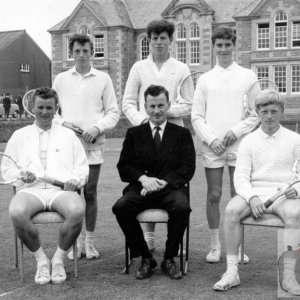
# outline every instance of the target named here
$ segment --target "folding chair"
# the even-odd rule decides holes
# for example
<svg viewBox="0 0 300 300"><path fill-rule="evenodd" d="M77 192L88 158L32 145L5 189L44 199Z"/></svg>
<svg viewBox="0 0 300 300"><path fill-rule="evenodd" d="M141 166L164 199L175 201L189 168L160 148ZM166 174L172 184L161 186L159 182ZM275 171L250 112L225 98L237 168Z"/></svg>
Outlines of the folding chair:
<svg viewBox="0 0 300 300"><path fill-rule="evenodd" d="M141 223L168 223L168 218L169 220L168 214L165 210L159 209L147 209L139 214L136 219ZM183 256L183 237L180 243L180 267L182 274L186 275L188 272L189 249L189 234L190 218L188 218L188 222L185 233L186 235L186 244L185 265L183 261L184 260ZM129 274L129 269L133 262L131 257L129 263L129 250L128 243L125 237L125 267L122 273L125 274ZM189 183L187 184L188 192L188 201L190 204L190 194Z"/></svg>
<svg viewBox="0 0 300 300"><path fill-rule="evenodd" d="M244 264L244 243L245 237L244 228L246 225L253 226L273 227L276 228L284 228L284 224L282 220L277 216L272 214L265 214L260 218L256 219L251 216L244 218L240 223L242 226L241 246L241 263Z"/></svg>
<svg viewBox="0 0 300 300"><path fill-rule="evenodd" d="M31 219L34 225L35 224L48 224L63 223L64 219L60 214L56 212L45 211L35 214ZM14 235L15 243L15 266L18 270L19 268L20 276L20 280L23 281L24 279L24 246L23 242L19 239L20 243L20 263L19 261L18 240L18 238L15 231ZM74 255L74 270L75 276L77 279L78 275L78 260L77 255ZM77 253L77 239L76 239L73 244L73 253ZM14 186L14 188L14 195L16 191Z"/></svg>

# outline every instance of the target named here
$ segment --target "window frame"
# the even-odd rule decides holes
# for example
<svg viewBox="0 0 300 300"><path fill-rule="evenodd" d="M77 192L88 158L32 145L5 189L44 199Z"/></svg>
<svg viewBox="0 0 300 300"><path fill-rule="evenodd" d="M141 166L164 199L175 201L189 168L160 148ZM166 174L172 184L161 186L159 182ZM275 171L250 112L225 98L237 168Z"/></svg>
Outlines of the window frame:
<svg viewBox="0 0 300 300"><path fill-rule="evenodd" d="M99 59L104 59L105 55L105 41L104 34L100 33L94 35L94 59L98 60ZM100 56L95 56L98 54L103 54ZM97 48L100 48L98 49L103 51L97 51ZM98 45L98 41L99 43L101 45Z"/></svg>
<svg viewBox="0 0 300 300"><path fill-rule="evenodd" d="M300 94L300 64L292 64L290 69L291 75L291 93L292 95L296 94ZM297 79L298 87L298 91L293 91L294 80L292 80L296 77L298 80ZM297 67L298 69L298 76L293 76L293 67Z"/></svg>
<svg viewBox="0 0 300 300"><path fill-rule="evenodd" d="M20 63L20 72L26 73L30 73L30 64L28 63Z"/></svg>
<svg viewBox="0 0 300 300"><path fill-rule="evenodd" d="M287 15L283 10L279 10L274 16L274 49L287 49L288 45L288 19ZM277 39L283 39L281 38L285 38L285 46L276 46ZM283 32L279 31L277 32L276 29L276 28L285 27L286 27L285 32L285 37L281 36L280 35ZM281 23L285 23L285 25L283 26L276 26L276 24L280 24ZM278 16L281 15L280 19L278 20L277 21L277 16ZM282 19L282 16L284 16L286 17ZM279 41L278 44L283 43ZM279 34L279 36L277 36L277 34L278 32Z"/></svg>
<svg viewBox="0 0 300 300"><path fill-rule="evenodd" d="M291 48L295 49L299 49L300 47L300 20L298 21L294 21L292 22L291 35ZM294 26L295 24L299 24L298 37L299 35L298 39L295 39L294 34ZM299 42L299 46L294 46L293 43L294 41L298 41Z"/></svg>
<svg viewBox="0 0 300 300"><path fill-rule="evenodd" d="M140 60L143 60L147 58L150 52L149 41L147 36L145 35L140 38Z"/></svg>
<svg viewBox="0 0 300 300"><path fill-rule="evenodd" d="M278 91L281 93L285 93L286 95L287 91L287 85L288 81L287 74L288 76L287 71L287 65L274 65L273 70L274 68L274 81L277 86L278 86ZM280 77L276 75L276 68L284 68L285 76L286 77ZM285 79L282 82L285 84L284 89L285 87L285 91L280 90L282 89L280 82L281 84L280 80L278 83L277 77ZM278 71L281 72L283 71Z"/></svg>
<svg viewBox="0 0 300 300"><path fill-rule="evenodd" d="M266 50L270 50L271 39L269 38L271 37L270 30L270 23L258 23L257 26L257 50L261 51ZM264 32L260 33L259 30L260 28L258 27L262 25L267 25L269 26L265 28L268 28L268 33ZM267 44L268 41L268 47L260 48L259 49L260 40L262 44ZM266 33L268 36L268 38L264 37L261 37L261 35L265 35Z"/></svg>

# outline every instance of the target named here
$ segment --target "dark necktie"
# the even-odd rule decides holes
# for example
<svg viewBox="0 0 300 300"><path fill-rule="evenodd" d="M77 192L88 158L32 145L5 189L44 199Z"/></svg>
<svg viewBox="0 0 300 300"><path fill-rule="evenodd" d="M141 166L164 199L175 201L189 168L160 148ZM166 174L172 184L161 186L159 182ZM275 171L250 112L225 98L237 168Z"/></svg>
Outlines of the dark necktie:
<svg viewBox="0 0 300 300"><path fill-rule="evenodd" d="M159 133L159 131L162 129L158 126L154 128L156 131L154 135L154 142L156 151L158 151L160 147L161 141L161 137Z"/></svg>

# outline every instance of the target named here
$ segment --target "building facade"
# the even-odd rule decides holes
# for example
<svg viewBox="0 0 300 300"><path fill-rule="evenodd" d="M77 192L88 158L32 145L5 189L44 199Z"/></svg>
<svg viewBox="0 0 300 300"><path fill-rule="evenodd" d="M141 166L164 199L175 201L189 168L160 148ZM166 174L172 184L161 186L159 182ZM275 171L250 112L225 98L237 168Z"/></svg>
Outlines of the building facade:
<svg viewBox="0 0 300 300"><path fill-rule="evenodd" d="M52 74L53 78L60 72L68 69L74 65L68 47L68 40L75 32L89 34L94 42L95 48L94 67L109 73L113 81L118 100L121 101L129 71L134 62L147 57L149 49L145 30L148 23L154 19L164 18L174 22L176 28L171 49L172 56L185 63L189 66L191 71L209 71L215 64L215 56L211 41L212 32L218 26L224 24L234 28L237 35L236 50L233 57L240 65L253 69L257 74L259 78L269 78L277 84L280 92L287 96L287 109L296 112L300 107L300 0L294 0L150 0L82 0L74 10L70 16L49 30L52 36Z"/></svg>
<svg viewBox="0 0 300 300"><path fill-rule="evenodd" d="M42 86L51 86L51 60L25 31L26 30L14 31L0 32L0 95L7 93L11 94L14 98L21 93L23 94L28 90Z"/></svg>

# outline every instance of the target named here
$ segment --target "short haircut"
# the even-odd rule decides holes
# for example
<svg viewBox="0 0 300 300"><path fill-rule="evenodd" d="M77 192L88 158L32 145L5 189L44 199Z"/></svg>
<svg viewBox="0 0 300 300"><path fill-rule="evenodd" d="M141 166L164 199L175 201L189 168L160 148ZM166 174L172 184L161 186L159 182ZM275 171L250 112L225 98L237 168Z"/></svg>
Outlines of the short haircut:
<svg viewBox="0 0 300 300"><path fill-rule="evenodd" d="M73 48L76 41L77 42L81 45L83 46L84 45L87 43L89 43L91 50L92 54L94 48L93 43L88 35L82 34L75 34L70 38L69 43L69 49L72 53L73 52Z"/></svg>
<svg viewBox="0 0 300 300"><path fill-rule="evenodd" d="M158 20L155 20L150 22L147 26L146 30L148 39L151 39L151 34L154 33L158 35L166 31L170 39L171 38L172 38L175 28L174 24L166 20L162 19Z"/></svg>
<svg viewBox="0 0 300 300"><path fill-rule="evenodd" d="M218 27L214 30L214 31L211 38L213 46L215 43L216 39L222 39L231 40L235 46L236 40L236 36L234 32L231 27L223 25L222 25Z"/></svg>
<svg viewBox="0 0 300 300"><path fill-rule="evenodd" d="M162 92L166 97L167 101L169 101L169 93L166 88L162 87L164 86L156 85L151 85L145 90L144 94L145 102L147 102L147 96L149 95L154 97L159 96Z"/></svg>
<svg viewBox="0 0 300 300"><path fill-rule="evenodd" d="M278 92L273 90L267 89L262 91L258 94L258 95L255 100L255 106L257 111L259 111L261 107L262 107L273 104L277 105L282 109L282 113L284 111L285 101L283 96Z"/></svg>
<svg viewBox="0 0 300 300"><path fill-rule="evenodd" d="M36 97L39 97L45 100L52 98L54 98L56 106L58 103L58 96L55 90L51 88L47 87L41 87L36 89L33 95L33 103L35 103Z"/></svg>

